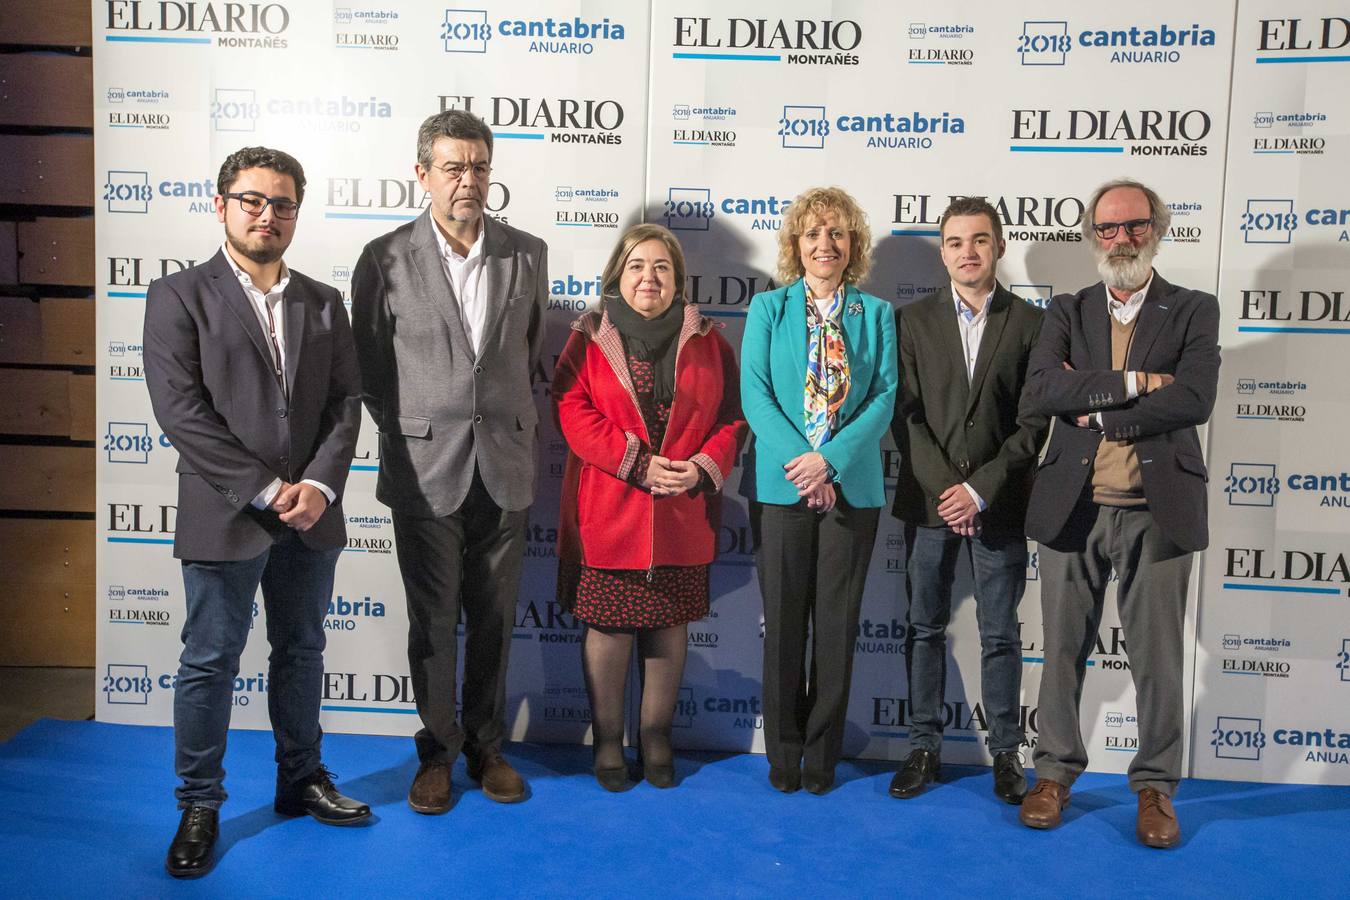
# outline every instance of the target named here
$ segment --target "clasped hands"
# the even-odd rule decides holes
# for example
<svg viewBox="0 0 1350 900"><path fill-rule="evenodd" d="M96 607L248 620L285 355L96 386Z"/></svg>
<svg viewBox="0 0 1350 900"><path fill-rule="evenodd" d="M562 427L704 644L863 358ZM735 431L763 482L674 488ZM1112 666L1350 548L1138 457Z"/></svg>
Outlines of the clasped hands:
<svg viewBox="0 0 1350 900"><path fill-rule="evenodd" d="M673 460L665 457L653 454L641 482L642 486L655 496L671 496L692 490L697 486L700 480L700 471L697 465L690 461Z"/></svg>
<svg viewBox="0 0 1350 900"><path fill-rule="evenodd" d="M277 512L281 521L300 533L309 530L317 521L328 506L328 499L322 491L312 485L303 482L292 484L283 481L269 507Z"/></svg>
<svg viewBox="0 0 1350 900"><path fill-rule="evenodd" d="M822 454L817 451L809 451L795 457L784 465L785 477L797 488L798 496L806 499L808 508L821 512L827 512L836 506L837 498L835 487L828 479L829 467Z"/></svg>

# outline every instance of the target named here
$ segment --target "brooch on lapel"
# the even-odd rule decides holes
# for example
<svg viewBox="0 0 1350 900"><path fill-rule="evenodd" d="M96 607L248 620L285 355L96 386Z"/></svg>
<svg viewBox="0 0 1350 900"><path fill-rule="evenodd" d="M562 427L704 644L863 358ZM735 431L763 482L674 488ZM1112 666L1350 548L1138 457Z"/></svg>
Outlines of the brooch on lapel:
<svg viewBox="0 0 1350 900"><path fill-rule="evenodd" d="M847 307L847 315L861 315L863 311L863 303L855 301L849 303Z"/></svg>

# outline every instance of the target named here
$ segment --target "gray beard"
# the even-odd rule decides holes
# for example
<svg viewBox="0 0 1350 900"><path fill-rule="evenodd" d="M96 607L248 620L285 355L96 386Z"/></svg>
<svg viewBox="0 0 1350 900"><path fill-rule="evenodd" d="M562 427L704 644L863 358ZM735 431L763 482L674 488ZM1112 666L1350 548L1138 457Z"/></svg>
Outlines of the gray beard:
<svg viewBox="0 0 1350 900"><path fill-rule="evenodd" d="M1156 244L1151 244L1140 248L1135 256L1117 255L1113 256L1109 251L1094 250L1097 260L1097 269L1107 287L1119 290L1135 290L1147 282L1151 273L1153 260L1156 254Z"/></svg>

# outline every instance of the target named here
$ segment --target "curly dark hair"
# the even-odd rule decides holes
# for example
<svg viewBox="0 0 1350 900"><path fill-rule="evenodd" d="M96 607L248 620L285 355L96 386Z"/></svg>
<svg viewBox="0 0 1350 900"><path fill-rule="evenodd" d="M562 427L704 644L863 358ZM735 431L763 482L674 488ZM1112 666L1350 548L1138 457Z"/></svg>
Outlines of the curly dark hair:
<svg viewBox="0 0 1350 900"><path fill-rule="evenodd" d="M283 151L259 146L242 148L229 155L222 164L217 179L217 193L224 194L231 190L241 171L252 168L263 168L292 177L295 183L297 204L303 202L306 181L303 169L298 160Z"/></svg>

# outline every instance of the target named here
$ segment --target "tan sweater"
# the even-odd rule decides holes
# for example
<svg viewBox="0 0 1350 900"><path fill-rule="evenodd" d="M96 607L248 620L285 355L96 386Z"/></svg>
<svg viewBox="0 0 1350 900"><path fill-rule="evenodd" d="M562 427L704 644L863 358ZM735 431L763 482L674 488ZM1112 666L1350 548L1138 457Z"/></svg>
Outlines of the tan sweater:
<svg viewBox="0 0 1350 900"><path fill-rule="evenodd" d="M1093 501L1101 505L1123 507L1140 506L1146 503L1138 458L1132 442L1102 439L1097 451L1092 477ZM1137 317L1127 325L1123 325L1110 316L1112 365L1113 369L1124 371Z"/></svg>

